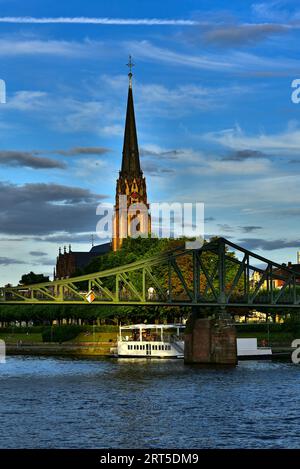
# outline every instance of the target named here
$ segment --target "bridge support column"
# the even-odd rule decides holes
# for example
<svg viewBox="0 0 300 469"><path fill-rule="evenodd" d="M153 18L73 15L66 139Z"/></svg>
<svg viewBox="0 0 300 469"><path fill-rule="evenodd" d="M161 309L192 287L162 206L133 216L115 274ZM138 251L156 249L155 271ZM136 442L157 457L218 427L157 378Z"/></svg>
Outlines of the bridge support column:
<svg viewBox="0 0 300 469"><path fill-rule="evenodd" d="M234 326L230 325L228 320L224 319L198 318L193 314L187 324L185 336L185 350L184 359L186 364L199 364L224 365L235 366L237 363L236 331Z"/></svg>

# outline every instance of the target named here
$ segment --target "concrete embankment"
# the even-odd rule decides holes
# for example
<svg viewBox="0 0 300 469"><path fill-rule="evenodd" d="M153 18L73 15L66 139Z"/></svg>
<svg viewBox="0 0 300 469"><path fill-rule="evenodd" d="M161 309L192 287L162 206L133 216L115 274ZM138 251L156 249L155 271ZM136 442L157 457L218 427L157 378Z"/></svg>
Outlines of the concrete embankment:
<svg viewBox="0 0 300 469"><path fill-rule="evenodd" d="M116 347L116 343L110 342L83 342L81 343L67 343L59 344L50 343L18 344L6 344L6 351L7 355L25 355L48 356L67 356L65 355L74 356L113 356Z"/></svg>
<svg viewBox="0 0 300 469"><path fill-rule="evenodd" d="M26 343L6 343L6 351L7 355L11 355L58 356L88 357L115 356L117 345L116 341L99 341L95 342L89 341L85 342L65 342L61 344L57 343L30 342ZM277 345L272 347L273 359L284 359L291 360L291 355L294 349L286 345Z"/></svg>

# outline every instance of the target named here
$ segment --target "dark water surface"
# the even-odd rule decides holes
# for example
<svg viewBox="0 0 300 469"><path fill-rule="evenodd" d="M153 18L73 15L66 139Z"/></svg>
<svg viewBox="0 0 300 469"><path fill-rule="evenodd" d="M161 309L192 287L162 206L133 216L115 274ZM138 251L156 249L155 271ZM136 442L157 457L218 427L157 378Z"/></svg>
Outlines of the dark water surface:
<svg viewBox="0 0 300 469"><path fill-rule="evenodd" d="M50 358L8 357L6 364L0 364L0 411L1 425L0 448L235 448L300 448L300 367L289 363L269 362L240 362L236 369L200 369L184 365L181 360L157 361L131 361L108 359L94 361Z"/></svg>

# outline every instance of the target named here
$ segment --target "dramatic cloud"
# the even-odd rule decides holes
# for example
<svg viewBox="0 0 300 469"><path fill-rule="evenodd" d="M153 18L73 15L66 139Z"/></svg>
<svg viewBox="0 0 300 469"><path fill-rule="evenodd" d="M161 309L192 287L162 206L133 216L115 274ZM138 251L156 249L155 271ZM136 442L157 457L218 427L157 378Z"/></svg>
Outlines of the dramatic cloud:
<svg viewBox="0 0 300 469"><path fill-rule="evenodd" d="M36 265L47 266L54 266L55 262L53 259L40 259L36 264Z"/></svg>
<svg viewBox="0 0 300 469"><path fill-rule="evenodd" d="M288 241L288 240L279 239L270 241L268 240L257 238L243 238L238 241L245 247L251 250L258 249L268 251L286 248L291 248L300 249L300 239L292 240Z"/></svg>
<svg viewBox="0 0 300 469"><path fill-rule="evenodd" d="M18 259L9 258L5 257L0 257L0 265L5 266L11 265L14 264L26 264L26 262L24 262Z"/></svg>
<svg viewBox="0 0 300 469"><path fill-rule="evenodd" d="M263 153L259 151L253 150L239 150L234 152L233 152L228 155L223 157L221 161L243 161L247 159L254 159L269 158L268 156Z"/></svg>
<svg viewBox="0 0 300 469"><path fill-rule="evenodd" d="M31 251L28 253L32 256L37 257L46 256L47 254L47 253L40 251Z"/></svg>
<svg viewBox="0 0 300 469"><path fill-rule="evenodd" d="M171 150L165 151L153 150L145 148L140 148L139 152L141 157L148 157L148 156L160 158L162 157L165 159L169 159L173 160L174 159L178 159L179 155L183 152L179 150Z"/></svg>
<svg viewBox="0 0 300 469"><path fill-rule="evenodd" d="M254 44L272 35L288 31L289 30L288 26L279 24L242 24L240 25L223 25L206 32L203 36L206 43L225 47L236 47Z"/></svg>
<svg viewBox="0 0 300 469"><path fill-rule="evenodd" d="M55 18L47 17L42 18L30 17L0 17L0 23L27 24L83 24L106 25L132 25L155 26L169 25L192 26L199 23L195 21L183 19L170 19L148 18L140 18L136 19L128 18L108 18L76 17L59 17Z"/></svg>
<svg viewBox="0 0 300 469"><path fill-rule="evenodd" d="M231 226L227 224L220 224L216 225L218 226L221 232L233 232L234 230L235 229Z"/></svg>
<svg viewBox="0 0 300 469"><path fill-rule="evenodd" d="M144 162L143 165L143 170L149 175L155 176L159 176L163 174L172 173L176 172L175 171L174 169L169 168L165 168L158 165L152 162Z"/></svg>
<svg viewBox="0 0 300 469"><path fill-rule="evenodd" d="M156 172L156 168L161 168L166 167L168 172L174 172L187 175L189 177L197 175L201 176L206 175L226 174L237 175L262 174L270 170L271 163L267 158L255 156L259 154L251 151L243 152L236 152L222 159L214 153L196 151L190 148L183 148L175 150L169 150L161 148L156 145L148 145L142 149L143 160L143 167L146 172ZM169 160L175 161L170 163Z"/></svg>
<svg viewBox="0 0 300 469"><path fill-rule="evenodd" d="M1 237L0 242L14 242L12 243L21 242L19 243L32 242L34 243L39 242L50 243L66 245L66 246L72 243L76 243L92 244L92 238L95 244L104 242L109 241L109 239L100 241L95 231L87 232L76 233L72 233L60 231L59 233L47 235L37 236L31 236L31 235L19 237ZM32 251L28 254L35 256L42 256L42 251L36 251ZM47 255L47 253L43 253L43 255ZM36 254L32 253L36 252Z"/></svg>
<svg viewBox="0 0 300 469"><path fill-rule="evenodd" d="M237 230L241 231L245 233L251 233L257 230L259 230L263 228L260 226L251 225L247 226L241 226L237 227L237 228L228 224L217 224L221 232L229 232L227 233L233 232Z"/></svg>
<svg viewBox="0 0 300 469"><path fill-rule="evenodd" d="M45 153L58 154L64 156L100 155L107 154L110 150L103 147L75 147L68 150L54 150L49 152L36 150L28 152L26 151L4 150L0 150L0 165L15 167L27 167L35 169L66 169L66 163L51 158L39 156Z"/></svg>
<svg viewBox="0 0 300 469"><path fill-rule="evenodd" d="M68 245L73 243L77 243L92 244L92 236L95 243L101 243L109 241L109 239L105 240L97 238L95 231L95 226L94 230L88 233L75 233L61 232L57 234L39 237L35 237L31 238L33 241L42 242L52 243L64 245Z"/></svg>
<svg viewBox="0 0 300 469"><path fill-rule="evenodd" d="M54 168L63 169L67 166L65 164L54 159L43 157L36 156L35 152L31 152L4 150L0 151L0 165L13 166L11 167L21 166L28 167L36 169L50 169Z"/></svg>
<svg viewBox="0 0 300 469"><path fill-rule="evenodd" d="M103 147L74 147L68 150L53 150L51 153L59 154L63 156L67 156L88 155L102 155L107 153L111 151L110 149Z"/></svg>
<svg viewBox="0 0 300 469"><path fill-rule="evenodd" d="M86 189L55 184L27 184L20 186L1 182L0 185L0 224L2 233L14 235L48 235L66 231L70 233L82 231L83 226L89 231L94 232L96 225L100 217L95 215L97 206L106 196L93 193Z"/></svg>
<svg viewBox="0 0 300 469"><path fill-rule="evenodd" d="M262 229L262 227L260 226L251 225L247 226L241 226L239 227L243 232L248 233Z"/></svg>
<svg viewBox="0 0 300 469"><path fill-rule="evenodd" d="M291 164L300 164L300 159L291 159L293 160L289 160L288 163Z"/></svg>

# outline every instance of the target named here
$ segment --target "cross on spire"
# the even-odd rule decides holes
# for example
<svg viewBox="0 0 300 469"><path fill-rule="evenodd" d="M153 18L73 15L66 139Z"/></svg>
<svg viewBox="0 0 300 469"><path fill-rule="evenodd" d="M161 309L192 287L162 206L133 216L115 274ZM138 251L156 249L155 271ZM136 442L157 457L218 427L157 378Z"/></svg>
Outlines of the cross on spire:
<svg viewBox="0 0 300 469"><path fill-rule="evenodd" d="M129 55L129 61L127 65L130 70L128 74L129 78L129 84L127 106L125 128L123 149L122 164L121 175L128 177L142 177L142 172L140 166L138 145L135 118L133 99L132 86L132 67L134 66L131 55Z"/></svg>
<svg viewBox="0 0 300 469"><path fill-rule="evenodd" d="M135 65L132 61L132 57L133 56L129 55L129 60L127 64L126 64L129 68L129 74L128 72L129 82L129 86L131 89L132 85L132 69L134 65L135 67Z"/></svg>

